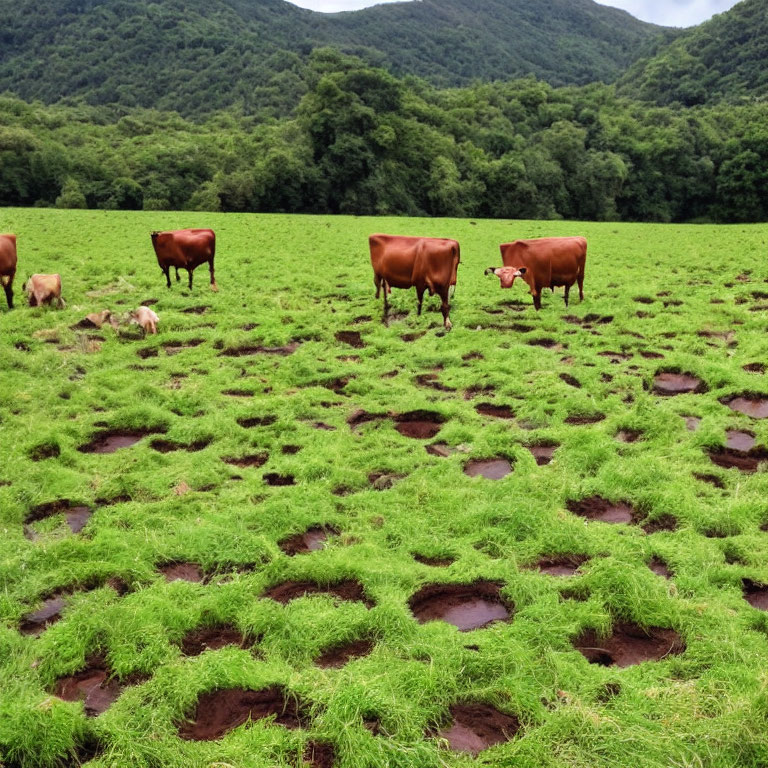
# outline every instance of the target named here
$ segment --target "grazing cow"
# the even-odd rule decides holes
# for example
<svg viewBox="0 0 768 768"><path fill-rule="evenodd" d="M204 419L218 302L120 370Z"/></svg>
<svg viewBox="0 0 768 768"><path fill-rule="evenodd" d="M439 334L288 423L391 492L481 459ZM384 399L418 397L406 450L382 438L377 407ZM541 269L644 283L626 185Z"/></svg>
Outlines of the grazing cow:
<svg viewBox="0 0 768 768"><path fill-rule="evenodd" d="M178 269L182 268L188 270L189 282L189 289L192 290L193 271L196 267L205 262L209 263L211 290L218 291L214 275L215 233L210 229L184 229L175 231L151 232L151 238L159 265L167 280L167 287L171 288L170 273L170 268L175 267L177 282L180 278Z"/></svg>
<svg viewBox="0 0 768 768"><path fill-rule="evenodd" d="M159 321L159 317L154 311L147 307L142 305L138 309L131 312L130 315L132 324L137 324L141 326L145 335L148 333L153 334L157 334L157 324Z"/></svg>
<svg viewBox="0 0 768 768"><path fill-rule="evenodd" d="M457 241L450 239L373 234L369 237L370 255L373 270L377 299L382 288L384 292L384 310L386 315L388 308L388 295L393 287L406 289L416 287L419 314L421 314L424 291L428 289L430 297L437 293L442 300L441 308L446 329L453 327L449 318L449 291L456 285L457 269L460 262L460 247Z"/></svg>
<svg viewBox="0 0 768 768"><path fill-rule="evenodd" d="M16 238L15 234L0 234L0 282L4 288L9 309L13 309L13 294L12 287L17 265Z"/></svg>
<svg viewBox="0 0 768 768"><path fill-rule="evenodd" d="M583 285L587 246L586 238L581 237L551 237L535 239L520 240L510 243L502 244L500 248L504 266L500 268L489 267L485 271L486 275L492 273L499 277L502 288L511 288L516 277L521 277L529 286L535 308L539 310L541 306L541 290L548 286L552 291L557 286L564 286L564 297L566 306L568 305L569 291L574 282L578 283L580 300L583 300Z"/></svg>
<svg viewBox="0 0 768 768"><path fill-rule="evenodd" d="M65 303L61 295L61 278L59 274L33 274L21 288L27 292L30 307L39 306L46 304L51 304L55 300L60 308L64 307Z"/></svg>

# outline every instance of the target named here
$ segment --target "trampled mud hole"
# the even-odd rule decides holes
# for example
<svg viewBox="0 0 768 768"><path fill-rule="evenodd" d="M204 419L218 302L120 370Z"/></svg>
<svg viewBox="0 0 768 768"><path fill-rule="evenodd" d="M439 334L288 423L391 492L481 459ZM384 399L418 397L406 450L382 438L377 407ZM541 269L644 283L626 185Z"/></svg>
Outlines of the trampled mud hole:
<svg viewBox="0 0 768 768"><path fill-rule="evenodd" d="M336 756L335 748L332 744L323 742L309 741L304 749L303 758L304 763L309 768L334 768Z"/></svg>
<svg viewBox="0 0 768 768"><path fill-rule="evenodd" d="M67 600L65 595L54 595L44 600L42 606L38 609L28 613L23 616L18 630L23 634L28 635L38 635L42 632L49 626L57 621L61 618L61 612L66 605Z"/></svg>
<svg viewBox="0 0 768 768"><path fill-rule="evenodd" d="M340 532L337 528L330 526L312 526L304 532L293 535L278 542L279 548L286 554L290 556L294 556L298 554L306 553L323 549L327 540L331 536L337 536Z"/></svg>
<svg viewBox="0 0 768 768"><path fill-rule="evenodd" d="M582 565L589 559L587 555L571 554L544 556L536 562L534 567L542 573L553 576L564 577L573 576Z"/></svg>
<svg viewBox="0 0 768 768"><path fill-rule="evenodd" d="M241 648L248 648L252 643L234 626L226 624L207 627L200 627L190 631L181 639L181 651L186 656L197 656L208 650L217 650L229 646L235 646Z"/></svg>
<svg viewBox="0 0 768 768"><path fill-rule="evenodd" d="M509 741L514 737L520 728L518 717L507 715L484 703L463 703L454 705L450 710L452 724L438 731L438 736L447 741L450 749L475 755L492 746Z"/></svg>
<svg viewBox="0 0 768 768"><path fill-rule="evenodd" d="M768 611L768 585L762 584L749 579L742 579L742 588L744 599L752 606L760 610Z"/></svg>
<svg viewBox="0 0 768 768"><path fill-rule="evenodd" d="M430 556L414 553L413 556L415 561L431 567L449 567L457 558L450 556Z"/></svg>
<svg viewBox="0 0 768 768"><path fill-rule="evenodd" d="M600 413L587 414L585 413L576 413L568 416L563 422L570 425L588 425L600 422L606 418L604 414Z"/></svg>
<svg viewBox="0 0 768 768"><path fill-rule="evenodd" d="M86 663L86 667L73 675L59 679L55 684L54 695L66 701L83 701L85 712L88 717L96 717L108 709L121 693L122 687L118 681L110 676L110 672L103 657L98 656L89 658Z"/></svg>
<svg viewBox="0 0 768 768"><path fill-rule="evenodd" d="M255 454L251 454L240 457L222 457L222 461L229 464L243 468L256 468L260 467L267 462L270 456L266 453L259 453Z"/></svg>
<svg viewBox="0 0 768 768"><path fill-rule="evenodd" d="M295 485L295 477L290 474L282 474L273 472L271 473L265 473L263 478L265 483L270 486L279 487L290 486Z"/></svg>
<svg viewBox="0 0 768 768"><path fill-rule="evenodd" d="M79 447L78 451L85 453L108 454L123 448L131 446L138 442L144 437L151 434L162 434L166 431L164 427L127 430L120 429L108 430L95 434L89 442Z"/></svg>
<svg viewBox="0 0 768 768"><path fill-rule="evenodd" d="M375 646L375 642L370 638L360 638L325 650L315 661L316 665L322 668L339 668L344 666L351 660L364 657L370 654Z"/></svg>
<svg viewBox="0 0 768 768"><path fill-rule="evenodd" d="M749 393L744 395L720 401L731 409L757 419L768 418L768 395L761 395Z"/></svg>
<svg viewBox="0 0 768 768"><path fill-rule="evenodd" d="M181 580L195 583L199 583L203 581L205 577L203 570L199 564L188 562L179 562L175 561L162 564L157 567L157 571L164 576L167 582L171 582Z"/></svg>
<svg viewBox="0 0 768 768"><path fill-rule="evenodd" d="M183 723L179 726L178 732L180 737L187 740L205 741L216 740L231 730L247 722L267 718L274 718L273 723L291 729L299 728L308 723L308 717L304 712L304 705L293 695L288 693L277 685L257 691L240 688L222 689L206 693L199 696L191 721Z"/></svg>
<svg viewBox="0 0 768 768"><path fill-rule="evenodd" d="M419 439L431 439L439 432L443 424L448 419L440 413L433 411L421 409L398 414L394 416L395 423L395 428L401 435L412 438Z"/></svg>
<svg viewBox="0 0 768 768"><path fill-rule="evenodd" d="M566 503L567 508L573 513L589 520L615 524L627 523L629 524L637 522L639 515L630 504L622 501L618 502L611 502L599 496L593 496L578 500L573 500Z"/></svg>
<svg viewBox="0 0 768 768"><path fill-rule="evenodd" d="M752 434L744 432L730 431L727 434L728 438L727 447L710 449L708 454L712 462L718 466L725 468L735 468L746 473L754 473L762 462L768 461L768 449L754 447L755 438Z"/></svg>
<svg viewBox="0 0 768 768"><path fill-rule="evenodd" d="M470 584L427 584L409 598L408 605L416 619L421 623L439 620L452 624L462 631L468 631L484 627L497 621L507 621L512 613L512 607L499 595L503 584L489 581L480 581Z"/></svg>
<svg viewBox="0 0 768 768"><path fill-rule="evenodd" d="M300 347L301 343L297 341L293 341L286 345L274 347L269 347L258 345L243 345L222 350L218 355L225 357L239 357L260 354L272 354L282 356L287 356L292 354Z"/></svg>
<svg viewBox="0 0 768 768"><path fill-rule="evenodd" d="M689 373L661 372L655 376L654 380L653 391L658 394L665 396L672 396L681 394L694 393L699 394L707 391L707 387L701 379Z"/></svg>
<svg viewBox="0 0 768 768"><path fill-rule="evenodd" d="M277 417L274 415L268 414L263 416L243 417L236 418L237 424L244 428L252 428L260 426L268 426L273 424L277 421Z"/></svg>
<svg viewBox="0 0 768 768"><path fill-rule="evenodd" d="M540 442L542 443L532 444L526 446L536 461L537 465L541 466L548 465L552 460L554 453L559 446L559 443L551 442Z"/></svg>
<svg viewBox="0 0 768 768"><path fill-rule="evenodd" d="M648 564L649 569L654 573L667 579L672 578L673 573L665 561L655 556Z"/></svg>
<svg viewBox="0 0 768 768"><path fill-rule="evenodd" d="M366 346L359 331L343 330L335 333L335 338L338 342L350 345L355 348L362 348Z"/></svg>
<svg viewBox="0 0 768 768"><path fill-rule="evenodd" d="M151 441L150 448L161 453L167 453L182 450L189 452L198 452L210 445L213 440L211 437L198 440L191 443L183 443L162 439L155 439Z"/></svg>
<svg viewBox="0 0 768 768"><path fill-rule="evenodd" d="M476 405L475 409L479 414L503 419L511 419L515 417L515 412L509 405L501 404L497 404L489 402L484 402Z"/></svg>
<svg viewBox="0 0 768 768"><path fill-rule="evenodd" d="M363 602L370 609L374 604L366 597L363 586L359 582L352 580L348 580L325 586L310 582L301 582L289 581L272 587L263 593L262 597L271 599L282 604L286 604L295 599L306 596L321 595L329 595L341 601Z"/></svg>
<svg viewBox="0 0 768 768"><path fill-rule="evenodd" d="M93 513L91 509L84 505L72 505L69 499L63 499L38 505L32 508L24 520L25 526L54 515L63 514L72 533L78 533L84 528ZM33 531L25 529L25 535L30 539L36 538Z"/></svg>
<svg viewBox="0 0 768 768"><path fill-rule="evenodd" d="M616 438L619 442L628 443L632 443L636 442L641 438L643 433L641 431L632 429L624 429L618 431L616 434Z"/></svg>
<svg viewBox="0 0 768 768"><path fill-rule="evenodd" d="M502 479L513 471L513 467L509 460L505 458L500 457L489 459L468 461L464 468L464 473L471 477L480 476L488 479L497 480Z"/></svg>
<svg viewBox="0 0 768 768"><path fill-rule="evenodd" d="M668 628L652 627L644 628L636 624L628 622L619 622L614 624L611 635L603 638L599 636L595 630L587 629L573 640L573 645L591 663L607 666L627 667L647 661L657 661L668 656L682 653L685 649L685 644L677 631Z"/></svg>

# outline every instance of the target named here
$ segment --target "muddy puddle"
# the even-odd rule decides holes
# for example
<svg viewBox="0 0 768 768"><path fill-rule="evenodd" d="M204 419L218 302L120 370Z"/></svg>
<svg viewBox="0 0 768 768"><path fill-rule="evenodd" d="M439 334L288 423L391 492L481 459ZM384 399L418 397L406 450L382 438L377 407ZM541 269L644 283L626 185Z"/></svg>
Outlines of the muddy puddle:
<svg viewBox="0 0 768 768"><path fill-rule="evenodd" d="M373 650L375 643L369 638L362 638L341 645L335 646L325 651L315 660L315 664L322 668L339 668L344 666L351 660L368 656Z"/></svg>
<svg viewBox="0 0 768 768"><path fill-rule="evenodd" d="M158 428L153 429L131 430L110 430L99 433L93 436L89 442L79 447L78 450L83 453L108 454L124 448L129 447L137 443L146 436L152 434L164 433L166 429Z"/></svg>
<svg viewBox="0 0 768 768"><path fill-rule="evenodd" d="M537 465L542 466L548 465L552 460L554 453L560 445L557 443L549 442L545 443L531 444L526 446L536 461Z"/></svg>
<svg viewBox="0 0 768 768"><path fill-rule="evenodd" d="M573 645L591 663L607 666L627 667L647 661L657 661L669 656L682 653L685 649L685 645L679 634L673 629L654 627L644 628L629 622L619 622L613 625L612 633L603 639L592 629L586 630L573 641Z"/></svg>
<svg viewBox="0 0 768 768"><path fill-rule="evenodd" d="M356 409L347 417L347 423L353 431L354 430L363 424L388 418L390 414L384 413L374 413L366 411L363 409Z"/></svg>
<svg viewBox="0 0 768 768"><path fill-rule="evenodd" d="M299 701L294 694L288 695L278 685L257 691L240 688L222 689L201 694L198 699L195 709L190 721L181 724L178 731L180 737L187 740L209 741L218 739L226 733L249 721L254 721L270 717L273 723L291 729L301 728L308 720Z"/></svg>
<svg viewBox="0 0 768 768"><path fill-rule="evenodd" d="M509 460L505 458L493 458L495 459L473 460L468 462L464 468L464 473L470 477L480 476L492 480L500 480L512 472L512 466Z"/></svg>
<svg viewBox="0 0 768 768"><path fill-rule="evenodd" d="M260 467L266 463L269 457L268 453L259 453L255 454L251 454L240 457L223 457L222 459L225 463L243 468L256 468Z"/></svg>
<svg viewBox="0 0 768 768"><path fill-rule="evenodd" d="M768 585L758 583L749 579L743 579L742 584L742 588L744 599L753 607L764 611L768 611Z"/></svg>
<svg viewBox="0 0 768 768"><path fill-rule="evenodd" d="M768 418L768 396L748 394L743 396L735 397L725 401L721 401L731 409L756 419Z"/></svg>
<svg viewBox="0 0 768 768"><path fill-rule="evenodd" d="M421 623L440 620L452 624L461 631L468 631L485 627L497 621L507 621L511 616L511 612L500 595L502 584L493 582L480 581L472 584L430 584L423 587L409 599L408 605L416 619Z"/></svg>
<svg viewBox="0 0 768 768"><path fill-rule="evenodd" d="M58 679L53 694L66 701L83 701L85 713L88 717L95 717L105 712L120 695L122 687L116 678L111 678L105 660L101 657L93 657L88 660L84 669L70 676Z"/></svg>
<svg viewBox="0 0 768 768"><path fill-rule="evenodd" d="M282 540L278 544L279 548L286 554L290 556L322 550L325 546L326 542L330 536L335 536L339 535L339 530L333 527L327 526L312 526L304 532L296 534Z"/></svg>
<svg viewBox="0 0 768 768"><path fill-rule="evenodd" d="M262 597L271 599L282 604L286 604L295 599L306 596L321 595L329 595L341 601L363 602L369 609L374 604L366 597L363 587L358 581L348 580L325 586L310 582L303 582L289 581L272 587L263 593Z"/></svg>
<svg viewBox="0 0 768 768"><path fill-rule="evenodd" d="M434 443L424 447L426 452L431 455L446 458L454 453L454 449L444 443Z"/></svg>
<svg viewBox="0 0 768 768"><path fill-rule="evenodd" d="M671 396L690 393L702 393L707 391L707 387L698 377L685 373L661 372L656 375L654 379L653 391L657 394L665 396Z"/></svg>
<svg viewBox="0 0 768 768"><path fill-rule="evenodd" d="M46 628L57 621L61 618L61 612L67 603L66 596L58 595L54 595L44 600L42 606L38 609L23 615L19 627L19 631L25 635L38 635L43 632Z"/></svg>
<svg viewBox="0 0 768 768"><path fill-rule="evenodd" d="M708 450L708 454L712 462L718 466L725 468L736 468L743 472L751 473L757 470L761 462L768 460L768 450L761 448L755 448L756 437L752 432L736 430L726 430L726 448L720 447Z"/></svg>
<svg viewBox="0 0 768 768"><path fill-rule="evenodd" d="M575 575L579 568L589 559L587 555L567 554L542 557L533 566L540 572L551 576L564 577L569 577Z"/></svg>
<svg viewBox="0 0 768 768"><path fill-rule="evenodd" d="M653 557L648 565L649 569L655 574L667 579L672 579L673 573L665 561L658 557Z"/></svg>
<svg viewBox="0 0 768 768"><path fill-rule="evenodd" d="M79 533L85 526L93 513L90 507L83 505L72 505L68 498L45 503L32 508L24 520L25 532L26 537L33 540L37 537L31 526L31 524L55 515L63 514L72 533Z"/></svg>
<svg viewBox="0 0 768 768"><path fill-rule="evenodd" d="M568 501L566 505L570 512L591 521L599 521L612 524L630 524L636 521L638 516L633 507L625 502L611 502L599 496L594 496L575 501Z"/></svg>
<svg viewBox="0 0 768 768"><path fill-rule="evenodd" d="M186 656L198 656L207 650L217 650L229 646L233 646L246 649L250 644L242 633L234 626L227 624L208 627L200 627L190 631L181 639L181 651Z"/></svg>
<svg viewBox="0 0 768 768"><path fill-rule="evenodd" d="M520 728L520 723L517 717L507 715L484 703L465 703L453 705L450 710L452 723L438 732L439 737L446 740L450 749L459 752L466 752L476 755L488 748L512 740Z"/></svg>
<svg viewBox="0 0 768 768"><path fill-rule="evenodd" d="M434 411L420 409L399 414L394 417L395 422L395 428L401 435L412 438L419 439L431 439L437 435L446 419L446 417L439 413Z"/></svg>
<svg viewBox="0 0 768 768"><path fill-rule="evenodd" d="M482 415L503 419L511 419L515 417L515 412L509 405L486 402L476 404L475 408L476 412Z"/></svg>
<svg viewBox="0 0 768 768"><path fill-rule="evenodd" d="M199 564L188 562L170 562L158 566L157 571L164 576L167 582L171 582L179 580L195 583L199 583L203 581L205 577L203 570Z"/></svg>

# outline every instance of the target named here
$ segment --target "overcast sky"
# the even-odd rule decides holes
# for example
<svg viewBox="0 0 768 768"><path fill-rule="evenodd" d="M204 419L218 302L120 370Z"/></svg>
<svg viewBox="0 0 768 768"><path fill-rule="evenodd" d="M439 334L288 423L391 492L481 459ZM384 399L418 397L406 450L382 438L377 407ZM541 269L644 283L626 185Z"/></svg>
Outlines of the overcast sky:
<svg viewBox="0 0 768 768"><path fill-rule="evenodd" d="M666 26L692 26L728 9L736 4L736 0L609 0L603 4L624 9L642 20ZM322 12L333 12L360 9L377 3L371 0L288 0L299 6ZM379 2L391 2L395 0L379 0Z"/></svg>

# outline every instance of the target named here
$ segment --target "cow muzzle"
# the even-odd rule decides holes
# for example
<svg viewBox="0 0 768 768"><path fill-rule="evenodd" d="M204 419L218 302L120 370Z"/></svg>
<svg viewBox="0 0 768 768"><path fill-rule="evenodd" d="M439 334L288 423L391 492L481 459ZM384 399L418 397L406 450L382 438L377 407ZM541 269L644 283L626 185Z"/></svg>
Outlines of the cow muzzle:
<svg viewBox="0 0 768 768"><path fill-rule="evenodd" d="M484 274L485 275L495 274L497 268L491 266L485 269Z"/></svg>

